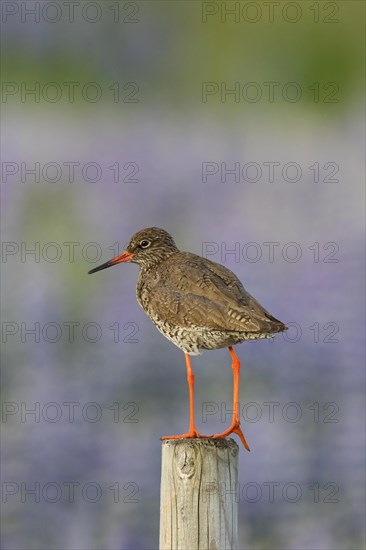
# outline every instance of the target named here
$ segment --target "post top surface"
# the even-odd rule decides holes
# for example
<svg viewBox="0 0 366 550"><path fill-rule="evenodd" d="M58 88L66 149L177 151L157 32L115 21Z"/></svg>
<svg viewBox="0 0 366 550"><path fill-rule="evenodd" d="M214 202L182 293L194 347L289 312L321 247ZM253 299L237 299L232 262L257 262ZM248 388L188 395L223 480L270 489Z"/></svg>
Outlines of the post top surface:
<svg viewBox="0 0 366 550"><path fill-rule="evenodd" d="M162 443L163 446L175 446L198 447L222 449L227 449L239 451L239 446L233 439L229 438L220 438L216 439L210 438L187 438L183 439L173 439L163 440Z"/></svg>

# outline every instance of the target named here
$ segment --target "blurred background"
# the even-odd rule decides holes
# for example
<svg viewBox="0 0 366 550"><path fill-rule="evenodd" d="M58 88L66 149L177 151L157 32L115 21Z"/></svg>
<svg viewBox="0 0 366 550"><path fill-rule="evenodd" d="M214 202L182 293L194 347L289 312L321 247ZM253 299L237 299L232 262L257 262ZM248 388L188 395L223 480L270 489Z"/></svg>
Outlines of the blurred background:
<svg viewBox="0 0 366 550"><path fill-rule="evenodd" d="M364 252L363 248L364 160L364 4L360 2L125 2L2 2L2 269L2 549L154 549L158 547L161 436L185 432L188 425L188 394L183 353L161 336L135 301L137 265L122 265L89 277L88 270L121 252L135 230L154 225L167 229L182 249L203 255L232 269L261 304L290 327L286 335L236 347L241 362L241 422L252 452L240 449L239 488L239 549L359 549L364 547ZM222 432L230 423L232 380L229 353L221 349L192 359L196 380L197 427L204 433Z"/></svg>

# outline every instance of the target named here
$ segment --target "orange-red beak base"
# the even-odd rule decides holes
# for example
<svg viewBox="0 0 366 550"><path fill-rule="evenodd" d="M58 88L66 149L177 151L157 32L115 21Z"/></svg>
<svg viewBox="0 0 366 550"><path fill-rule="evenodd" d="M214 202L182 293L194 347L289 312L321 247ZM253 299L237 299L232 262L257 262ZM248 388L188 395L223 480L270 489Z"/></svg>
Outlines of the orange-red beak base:
<svg viewBox="0 0 366 550"><path fill-rule="evenodd" d="M88 274L92 274L98 271L106 269L112 266L123 262L128 262L132 260L133 254L129 252L125 251L123 253L118 256L99 266L89 271Z"/></svg>

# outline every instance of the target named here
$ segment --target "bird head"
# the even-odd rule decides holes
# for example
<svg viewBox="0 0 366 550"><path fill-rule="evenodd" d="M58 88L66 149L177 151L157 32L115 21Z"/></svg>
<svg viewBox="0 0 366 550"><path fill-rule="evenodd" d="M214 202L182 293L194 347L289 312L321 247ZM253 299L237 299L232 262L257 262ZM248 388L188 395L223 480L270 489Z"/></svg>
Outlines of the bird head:
<svg viewBox="0 0 366 550"><path fill-rule="evenodd" d="M131 239L125 250L119 255L105 263L89 271L89 274L99 271L120 263L127 262L137 263L141 267L149 268L154 266L178 251L174 241L170 234L165 230L155 227L143 229L134 234Z"/></svg>

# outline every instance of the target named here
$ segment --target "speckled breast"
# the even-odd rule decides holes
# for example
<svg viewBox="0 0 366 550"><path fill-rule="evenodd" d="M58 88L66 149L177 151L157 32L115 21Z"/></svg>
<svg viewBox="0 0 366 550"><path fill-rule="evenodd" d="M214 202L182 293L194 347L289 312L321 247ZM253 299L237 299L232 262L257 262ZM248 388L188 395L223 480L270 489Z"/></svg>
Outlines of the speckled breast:
<svg viewBox="0 0 366 550"><path fill-rule="evenodd" d="M267 333L255 333L233 332L215 331L204 329L198 327L193 329L188 330L184 328L170 325L155 318L150 316L151 319L160 332L184 352L193 355L201 355L200 350L211 350L224 348L241 343L247 340L263 339L272 337L272 335Z"/></svg>

